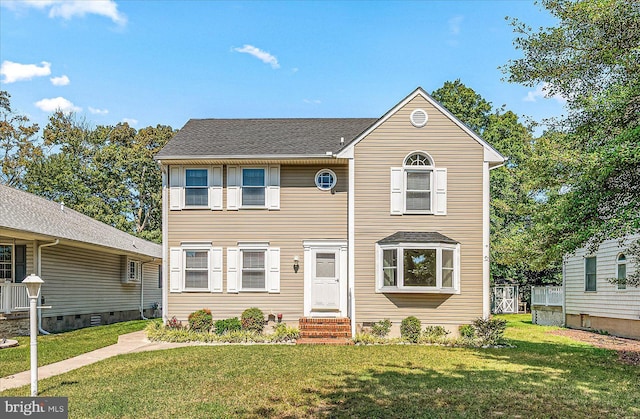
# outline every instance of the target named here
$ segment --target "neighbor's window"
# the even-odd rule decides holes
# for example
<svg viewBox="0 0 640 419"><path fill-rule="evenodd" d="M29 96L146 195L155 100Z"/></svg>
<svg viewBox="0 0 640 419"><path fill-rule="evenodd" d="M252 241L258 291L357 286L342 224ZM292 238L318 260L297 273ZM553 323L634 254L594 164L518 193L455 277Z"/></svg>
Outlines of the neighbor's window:
<svg viewBox="0 0 640 419"><path fill-rule="evenodd" d="M128 277L129 281L140 281L141 279L141 262L139 261L130 260L129 262L128 273Z"/></svg>
<svg viewBox="0 0 640 419"><path fill-rule="evenodd" d="M265 207L265 194L266 190L265 175L265 168L242 168L242 206L246 206Z"/></svg>
<svg viewBox="0 0 640 419"><path fill-rule="evenodd" d="M11 245L0 244L0 279L4 280L7 279L12 279L12 258L13 246Z"/></svg>
<svg viewBox="0 0 640 419"><path fill-rule="evenodd" d="M185 169L185 206L208 206L208 169Z"/></svg>
<svg viewBox="0 0 640 419"><path fill-rule="evenodd" d="M627 267L626 260L627 262L625 254L620 254L617 259L617 277L618 281L617 286L618 289L626 289Z"/></svg>
<svg viewBox="0 0 640 419"><path fill-rule="evenodd" d="M597 264L595 255L592 257L585 257L585 291L596 291L596 266Z"/></svg>
<svg viewBox="0 0 640 419"><path fill-rule="evenodd" d="M242 250L241 253L242 268L241 277L241 290L266 290L266 266L265 262L266 250Z"/></svg>
<svg viewBox="0 0 640 419"><path fill-rule="evenodd" d="M186 290L195 289L200 290L209 288L209 251L206 249L190 249L184 251L185 257L184 282L184 287Z"/></svg>

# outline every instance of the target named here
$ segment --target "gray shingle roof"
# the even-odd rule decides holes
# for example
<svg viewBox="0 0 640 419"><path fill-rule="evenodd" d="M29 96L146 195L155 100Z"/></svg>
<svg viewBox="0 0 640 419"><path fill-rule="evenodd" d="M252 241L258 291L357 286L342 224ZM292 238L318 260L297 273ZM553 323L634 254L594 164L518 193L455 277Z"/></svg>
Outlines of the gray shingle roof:
<svg viewBox="0 0 640 419"><path fill-rule="evenodd" d="M458 244L458 242L437 232L411 232L399 231L378 241L378 244L387 244L410 243L437 243Z"/></svg>
<svg viewBox="0 0 640 419"><path fill-rule="evenodd" d="M162 254L160 245L141 239L98 221L66 207L62 210L60 204L20 190L0 185L0 227L48 236L54 239L65 239L114 249L125 252L130 252L153 257L160 258Z"/></svg>
<svg viewBox="0 0 640 419"><path fill-rule="evenodd" d="M187 157L238 156L310 156L325 155L327 151L336 152L378 120L374 118L293 118L285 119L190 119L156 156L156 159ZM342 136L345 144L339 143Z"/></svg>

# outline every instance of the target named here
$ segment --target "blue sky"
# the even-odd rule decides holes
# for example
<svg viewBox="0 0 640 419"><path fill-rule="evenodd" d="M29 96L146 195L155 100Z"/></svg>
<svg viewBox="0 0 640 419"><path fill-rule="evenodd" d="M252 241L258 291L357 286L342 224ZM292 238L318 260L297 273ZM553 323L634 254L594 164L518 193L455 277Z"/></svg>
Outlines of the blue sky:
<svg viewBox="0 0 640 419"><path fill-rule="evenodd" d="M74 110L93 125L110 125L127 120L135 129L162 123L180 129L189 118L314 117L379 117L418 86L430 92L457 78L497 106L504 104L516 113L538 120L563 113L563 101L544 97L540 89L505 83L498 67L521 55L512 45L514 34L504 16L518 17L533 27L554 25L552 18L530 1L271 2L175 1L22 1L0 0L0 89L9 91L13 108L43 126L54 109Z"/></svg>

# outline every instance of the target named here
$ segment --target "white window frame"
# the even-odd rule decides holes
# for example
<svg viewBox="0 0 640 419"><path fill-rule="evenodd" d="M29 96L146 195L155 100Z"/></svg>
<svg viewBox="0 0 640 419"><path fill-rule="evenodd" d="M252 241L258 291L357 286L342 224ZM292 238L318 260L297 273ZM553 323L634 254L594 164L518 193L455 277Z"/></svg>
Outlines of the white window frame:
<svg viewBox="0 0 640 419"><path fill-rule="evenodd" d="M237 247L231 247L227 248L227 293L280 293L280 248L270 246L269 242L239 242ZM265 264L264 262L265 281L264 288L243 288L242 274L243 276L243 254L248 251L255 251L264 252Z"/></svg>
<svg viewBox="0 0 640 419"><path fill-rule="evenodd" d="M0 278L0 281L3 281L8 280L12 282L14 281L15 271L15 247L14 243L0 242L0 246L6 246L10 247L11 259L8 263L10 266L10 277L6 278ZM7 262L6 262L2 262L0 263L7 264Z"/></svg>
<svg viewBox="0 0 640 419"><path fill-rule="evenodd" d="M625 278L625 281L628 276L627 267L628 269L628 263L627 265L628 260L625 253L619 253L616 257L616 279L620 281L620 270L621 266L625 266L625 275L624 280ZM623 291L627 290L626 283L624 284L617 282L617 290ZM624 259L622 262L619 257L623 257Z"/></svg>
<svg viewBox="0 0 640 419"><path fill-rule="evenodd" d="M210 254L211 248L202 246L203 247L195 246L194 247L188 246L183 246L182 258L183 258L182 268L183 272L182 283L182 290L186 292L206 292L210 290L211 286ZM187 259L187 252L194 251L205 252L207 255L207 268L199 268L194 270L201 271L207 271L207 287L201 288L193 288L187 287L187 272L195 269L188 269L186 265Z"/></svg>
<svg viewBox="0 0 640 419"><path fill-rule="evenodd" d="M269 245L257 245L240 245L239 248L239 292L267 292L268 290L269 259ZM243 265L245 252L259 252L263 253L264 261L264 265L262 271L264 275L264 287L260 288L249 288L243 286L243 278L245 270Z"/></svg>
<svg viewBox="0 0 640 419"><path fill-rule="evenodd" d="M208 191L210 184L210 171L208 167L202 166L189 166L183 168L184 190L183 204L183 208L188 209L201 209L210 207L210 200L209 193L207 192L207 203L204 205L187 205L187 191L190 189L205 189L203 190ZM187 171L192 170L204 170L206 173L206 181L207 181L205 186L187 186Z"/></svg>
<svg viewBox="0 0 640 419"><path fill-rule="evenodd" d="M410 167L403 167L403 172L404 184L403 188L404 196L403 202L405 214L433 214L434 198L433 183L434 185L434 170L433 166L423 167L418 166L416 167L408 166ZM429 192L429 209L407 209L407 203L408 193L413 191L422 192ZM429 173L429 190L408 190L409 183L408 181L409 173Z"/></svg>
<svg viewBox="0 0 640 419"><path fill-rule="evenodd" d="M268 208L268 176L270 175L268 166L240 166L240 193L241 209L264 209ZM245 188L256 189L262 188L264 191L264 203L261 205L245 205L243 197L243 192ZM263 179L263 186L245 186L244 181L244 171L252 169L262 169L264 174Z"/></svg>
<svg viewBox="0 0 640 419"><path fill-rule="evenodd" d="M437 167L434 160L429 153L420 150L416 150L406 155L403 161L402 167L391 167L391 215L435 215L437 216L446 215L447 187L447 168ZM429 209L407 209L408 187L408 179L409 173L429 173L429 183L428 190L415 190L429 193ZM422 157L422 163L416 164L411 164L411 159L416 155Z"/></svg>
<svg viewBox="0 0 640 419"><path fill-rule="evenodd" d="M127 282L141 282L142 278L142 261L133 259L127 259L127 272L126 274ZM133 266L133 272L131 271Z"/></svg>
<svg viewBox="0 0 640 419"><path fill-rule="evenodd" d="M334 171L330 169L324 168L326 169L322 169L317 172L314 178L315 184L317 188L323 191L328 191L332 189L336 186L337 182L337 177ZM327 187L320 183L319 180L319 176L326 173L331 174L333 181L330 186Z"/></svg>
<svg viewBox="0 0 640 419"><path fill-rule="evenodd" d="M590 256L585 256L584 259L584 292L597 292L597 257L596 255L592 255ZM588 280L588 276L589 274L587 271L587 260L589 259L593 259L595 263L595 271L593 272L594 278L594 289L587 289Z"/></svg>
<svg viewBox="0 0 640 419"><path fill-rule="evenodd" d="M381 293L427 293L460 294L460 244L432 243L400 243L398 244L376 244L376 292ZM436 286L404 286L404 250L436 250ZM384 286L384 277L383 254L384 250L396 250L396 286ZM453 262L453 282L452 287L442 287L442 274L443 270L442 261L442 250L452 250L454 259Z"/></svg>

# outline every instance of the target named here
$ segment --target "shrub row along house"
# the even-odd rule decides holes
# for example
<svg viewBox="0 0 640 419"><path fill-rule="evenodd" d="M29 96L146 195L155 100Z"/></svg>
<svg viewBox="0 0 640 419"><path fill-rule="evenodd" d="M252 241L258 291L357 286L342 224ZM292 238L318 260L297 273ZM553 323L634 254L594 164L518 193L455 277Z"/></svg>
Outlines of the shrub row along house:
<svg viewBox="0 0 640 419"><path fill-rule="evenodd" d="M420 87L378 119L358 118L330 119L191 119L156 156L163 169L163 252L164 260L163 317L185 320L190 312L209 307L217 319L237 316L246 308L256 306L269 315L296 326L299 319L346 319L352 333L370 323L389 317L396 329L402 319L413 314L426 325L441 325L457 334L457 327L489 314L489 170L504 163L504 157L441 106Z"/></svg>
<svg viewBox="0 0 640 419"><path fill-rule="evenodd" d="M26 289L22 282L27 275L35 273L45 281L41 289L42 302L51 309L41 309L40 329L47 331L58 331L139 318L152 315L161 302L161 246L135 237L56 203L0 184L0 338L29 332L28 310L24 309L28 304Z"/></svg>

